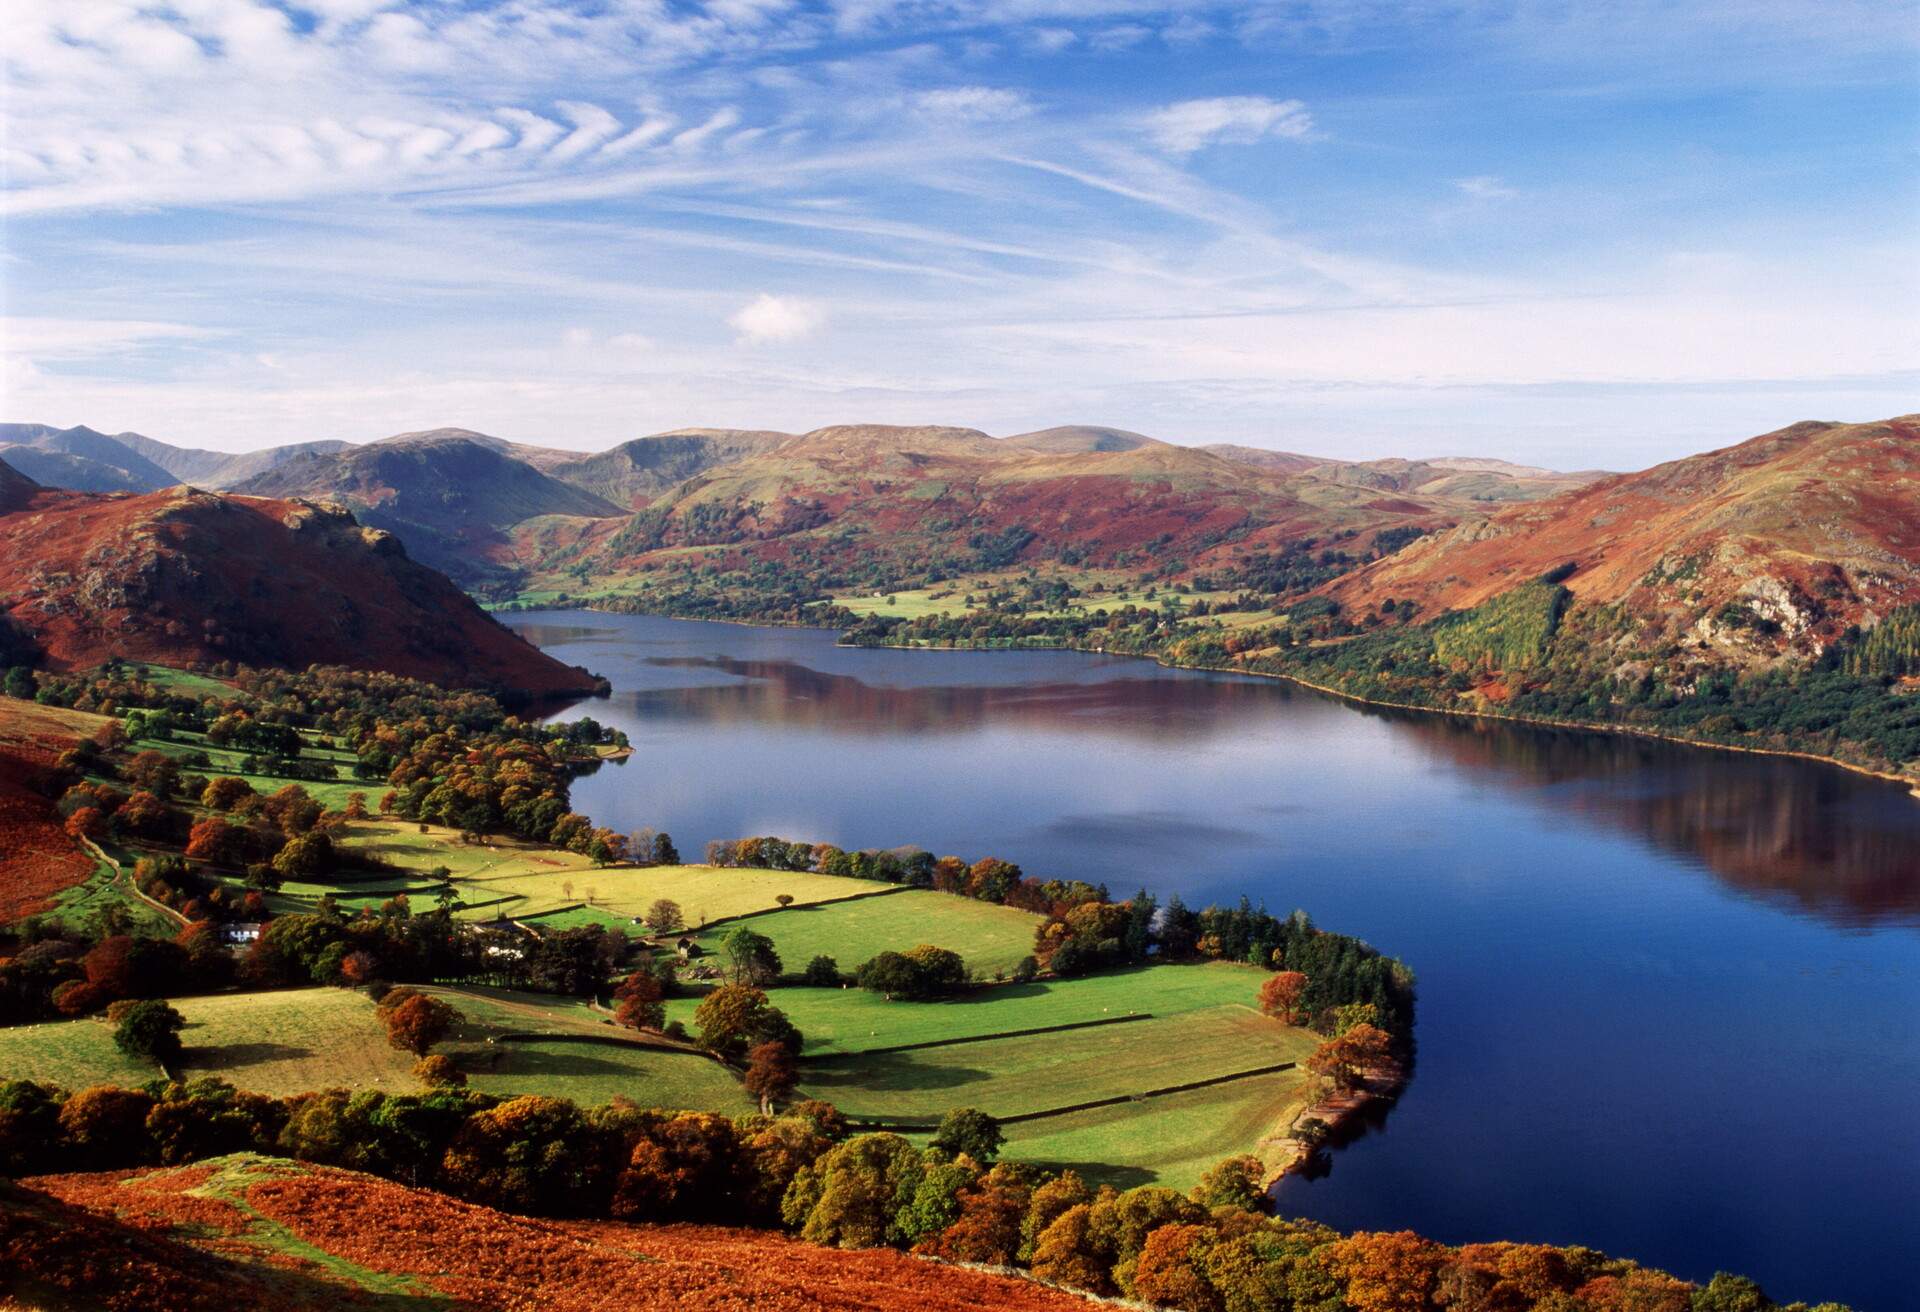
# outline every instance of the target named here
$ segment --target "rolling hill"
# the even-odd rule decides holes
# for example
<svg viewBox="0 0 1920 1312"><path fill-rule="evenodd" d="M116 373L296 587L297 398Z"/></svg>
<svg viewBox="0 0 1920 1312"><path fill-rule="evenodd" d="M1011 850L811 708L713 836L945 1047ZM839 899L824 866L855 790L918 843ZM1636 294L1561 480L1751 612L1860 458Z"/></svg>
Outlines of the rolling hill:
<svg viewBox="0 0 1920 1312"><path fill-rule="evenodd" d="M113 657L178 665L221 660L300 667L316 662L379 669L448 684L512 689L532 695L587 693L598 687L593 675L555 662L492 620L446 578L411 559L394 536L362 525L338 506L174 489L142 494L91 494L40 488L0 463L0 618L53 669L89 667Z"/></svg>
<svg viewBox="0 0 1920 1312"><path fill-rule="evenodd" d="M582 578L615 577L658 567L687 568L693 557L722 571L776 570L813 588L835 582L890 586L903 579L952 577L1039 561L1142 572L1200 565L1229 549L1260 550L1314 535L1341 533L1362 546L1379 529L1412 524L1428 529L1452 525L1472 509L1467 501L1413 494L1383 496L1373 487L1291 477L1205 451L1106 429L1068 428L998 440L969 427L844 425L819 429L705 471L661 492L625 522L570 529L549 522L521 535L519 555Z"/></svg>
<svg viewBox="0 0 1920 1312"><path fill-rule="evenodd" d="M423 562L470 586L500 575L514 564L507 531L524 520L550 515L593 518L619 515L619 508L595 494L542 473L514 445L462 430L434 430L327 453L314 453L283 462L237 484L233 491L252 496L341 501L369 525L395 534Z"/></svg>
<svg viewBox="0 0 1920 1312"><path fill-rule="evenodd" d="M1332 584L1325 593L1350 611L1374 610L1385 600L1412 600L1422 615L1472 608L1549 571L1562 571L1575 608L1615 607L1631 619L1639 642L1682 644L1697 658L1708 656L1741 665L1775 657L1815 655L1855 625L1870 626L1899 606L1920 602L1920 415L1866 424L1800 423L1733 446L1596 482L1435 535Z"/></svg>
<svg viewBox="0 0 1920 1312"><path fill-rule="evenodd" d="M710 429L684 429L635 439L595 455L582 457L577 454L546 469L552 476L623 508L637 509L668 488L716 466L762 453L793 439L791 434L754 430Z"/></svg>

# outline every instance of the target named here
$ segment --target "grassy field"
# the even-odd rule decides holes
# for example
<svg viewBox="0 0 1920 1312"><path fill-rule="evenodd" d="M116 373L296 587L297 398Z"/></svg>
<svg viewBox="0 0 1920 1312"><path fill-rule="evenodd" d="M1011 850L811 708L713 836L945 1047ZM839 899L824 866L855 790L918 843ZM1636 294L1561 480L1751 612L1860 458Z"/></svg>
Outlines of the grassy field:
<svg viewBox="0 0 1920 1312"><path fill-rule="evenodd" d="M1127 1096L1300 1059L1313 1050L1314 1035L1278 1023L1245 1006L1224 1006L1170 1017L898 1052L880 1052L806 1064L802 1089L840 1107L847 1115L870 1120L936 1120L953 1106L973 1106L996 1116L1012 1116L1107 1098Z"/></svg>
<svg viewBox="0 0 1920 1312"><path fill-rule="evenodd" d="M960 952L970 967L985 978L1010 971L1021 958L1030 954L1039 917L1031 913L927 890L904 890L884 896L809 908L799 907L737 921L773 939L788 971L798 973L816 955L833 956L846 974L881 951L907 949L926 942ZM728 925L698 939L707 951L718 951ZM836 884L875 887L863 881L836 880Z"/></svg>
<svg viewBox="0 0 1920 1312"><path fill-rule="evenodd" d="M791 896L797 906L851 896L897 897L890 885L814 874L690 865L669 867L594 867L583 857L573 869L529 866L541 858L530 857L503 864L499 869L458 879L462 900L473 904L508 896L519 900L503 908L517 918L589 901L588 916L610 923L625 923L645 913L655 900L666 898L679 904L690 926L774 909L781 894ZM503 907L476 909L470 914L487 919L499 915ZM546 853L547 858L560 858L569 854Z"/></svg>
<svg viewBox="0 0 1920 1312"><path fill-rule="evenodd" d="M412 1056L390 1049L376 1024L373 1003L363 995L337 988L183 998L175 1004L189 1022L181 1037L186 1050L183 1066L188 1075L217 1074L247 1088L280 1095L334 1085L410 1087ZM0 1029L0 1069L15 1077L47 1080L73 1089L99 1083L140 1084L159 1075L155 1067L130 1060L113 1045L113 1026L101 1017Z"/></svg>
<svg viewBox="0 0 1920 1312"><path fill-rule="evenodd" d="M1006 1126L1005 1155L1013 1159L1078 1170L1089 1181L1123 1188L1150 1182L1181 1189L1191 1187L1207 1169L1226 1157L1253 1152L1260 1141L1288 1122L1307 1102L1307 1082L1298 1071L1286 1071L1143 1100Z"/></svg>
<svg viewBox="0 0 1920 1312"><path fill-rule="evenodd" d="M322 735L306 732L302 760L333 764L339 777L333 780L306 780L260 772L249 767L256 763L250 754L215 746L203 734L177 730L168 741L138 740L129 745L129 751L155 750L178 759L194 752L205 752L210 762L207 766L188 766L183 769L208 776L233 775L247 780L257 792L270 793L296 782L317 799L332 809L342 809L353 792L366 794L371 804L385 788L383 782L354 779L352 772L358 758Z"/></svg>
<svg viewBox="0 0 1920 1312"><path fill-rule="evenodd" d="M135 895L132 890L130 878L124 877L118 868L96 862L94 871L81 883L64 890L55 897L53 913L71 924L84 925L97 913L120 907L129 918L130 932L171 935L177 931L177 923ZM129 865L133 858L122 853Z"/></svg>
<svg viewBox="0 0 1920 1312"><path fill-rule="evenodd" d="M1141 967L1068 980L999 986L934 1003L892 1002L861 989L780 988L772 997L806 1035L805 1055L810 1059L892 1046L978 1036L1143 1013L1165 1018L1222 1006L1251 1005L1263 975L1256 968L1229 963ZM690 1025L697 999L672 999L668 1015Z"/></svg>
<svg viewBox="0 0 1920 1312"><path fill-rule="evenodd" d="M164 690L193 698L213 697L225 700L242 696L235 687L211 677L180 669L156 665L134 666L136 673Z"/></svg>
<svg viewBox="0 0 1920 1312"><path fill-rule="evenodd" d="M578 1001L492 991L433 989L462 1012L466 1022L441 1049L469 1072L473 1087L503 1095L537 1092L597 1105L621 1094L647 1105L745 1112L753 1106L729 1071L702 1056L618 1041L616 1031ZM389 1047L370 999L349 989L316 988L181 999L174 1003L187 1019L183 1075L219 1075L244 1088L280 1095L327 1087L414 1088L412 1056ZM0 1029L0 1070L9 1078L31 1078L77 1089L100 1083L140 1085L160 1074L154 1067L130 1060L113 1045L111 1024L97 1018ZM548 1036L532 1043L498 1041L508 1033Z"/></svg>

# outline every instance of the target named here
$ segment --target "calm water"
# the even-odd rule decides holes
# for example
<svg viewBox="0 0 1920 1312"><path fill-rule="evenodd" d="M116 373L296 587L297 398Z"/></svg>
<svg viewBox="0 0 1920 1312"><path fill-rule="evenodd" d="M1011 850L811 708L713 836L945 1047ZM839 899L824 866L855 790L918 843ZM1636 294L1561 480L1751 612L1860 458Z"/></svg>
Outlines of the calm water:
<svg viewBox="0 0 1920 1312"><path fill-rule="evenodd" d="M1385 1124L1334 1155L1330 1175L1282 1185L1281 1209L1347 1227L1412 1228L1450 1242L1503 1238L1586 1244L1703 1279L1719 1268L1753 1274L1778 1300L1840 1298L1872 1312L1915 1306L1910 1265L1920 1240L1920 804L1899 787L1808 763L1359 709L1275 682L1165 670L1150 663L1070 653L940 653L837 649L830 634L567 612L513 616L515 626L556 655L609 676L614 697L577 708L628 731L638 755L575 784L575 804L602 824L667 828L690 855L711 838L770 833L854 846L924 845L939 853L1004 856L1033 872L1105 880L1119 896L1141 885L1197 904L1247 894L1279 913L1298 907L1409 961L1420 977L1417 1071Z"/></svg>

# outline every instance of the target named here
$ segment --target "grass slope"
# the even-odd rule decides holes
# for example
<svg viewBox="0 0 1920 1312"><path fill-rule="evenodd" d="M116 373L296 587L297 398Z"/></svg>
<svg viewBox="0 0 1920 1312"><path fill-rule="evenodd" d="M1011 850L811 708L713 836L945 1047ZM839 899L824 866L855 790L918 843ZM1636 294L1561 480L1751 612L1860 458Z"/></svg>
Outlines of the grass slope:
<svg viewBox="0 0 1920 1312"><path fill-rule="evenodd" d="M843 972L850 972L880 952L930 943L960 952L971 969L988 978L1011 971L1021 958L1030 954L1039 917L1032 913L927 890L903 890L857 900L810 907L801 906L736 921L773 939L787 970L798 974L815 955L833 956ZM730 925L699 937L703 950L718 951ZM835 884L875 888L864 881L834 880Z"/></svg>
<svg viewBox="0 0 1920 1312"><path fill-rule="evenodd" d="M506 991L434 990L462 1011L466 1022L440 1050L455 1058L478 1089L502 1095L537 1092L597 1105L621 1094L645 1105L745 1112L753 1106L729 1071L701 1055L627 1042L578 1002ZM375 1087L398 1091L413 1087L412 1056L389 1047L370 1000L356 991L314 988L179 999L174 1003L185 1017L183 1076L219 1075L244 1088L280 1096L325 1087ZM77 1089L100 1083L140 1085L160 1074L154 1067L128 1059L114 1047L112 1026L100 1018L0 1028L0 1072ZM544 1036L532 1042L505 1042L507 1033Z"/></svg>
<svg viewBox="0 0 1920 1312"><path fill-rule="evenodd" d="M935 1119L954 1106L974 1106L997 1117L1011 1117L1110 1098L1130 1096L1301 1059L1313 1050L1313 1037L1242 1006L1226 1006L1170 1017L899 1052L884 1052L806 1064L802 1088L856 1117L878 1121Z"/></svg>

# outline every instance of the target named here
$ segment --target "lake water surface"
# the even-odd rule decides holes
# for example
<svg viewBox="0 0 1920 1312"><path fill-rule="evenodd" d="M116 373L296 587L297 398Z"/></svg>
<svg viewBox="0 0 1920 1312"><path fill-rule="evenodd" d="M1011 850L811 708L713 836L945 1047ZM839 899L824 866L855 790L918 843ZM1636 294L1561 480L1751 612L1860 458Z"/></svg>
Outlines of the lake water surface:
<svg viewBox="0 0 1920 1312"><path fill-rule="evenodd" d="M1196 905L1248 896L1280 914L1298 907L1407 961L1419 975L1418 1059L1412 1083L1383 1124L1333 1155L1330 1174L1281 1186L1280 1210L1350 1228L1410 1228L1449 1242L1508 1239L1584 1244L1703 1279L1720 1268L1754 1275L1776 1299L1842 1299L1867 1312L1916 1307L1911 1265L1920 1246L1920 804L1901 787L1806 762L1361 708L1268 680L1163 669L1149 662L1075 653L945 653L837 648L831 633L551 611L509 617L535 643L613 680L613 698L572 707L627 731L637 756L575 783L575 806L604 825L666 828L690 859L711 838L772 834L865 848L915 843L941 854L1004 856L1033 873L1105 881L1119 897L1142 885Z"/></svg>

